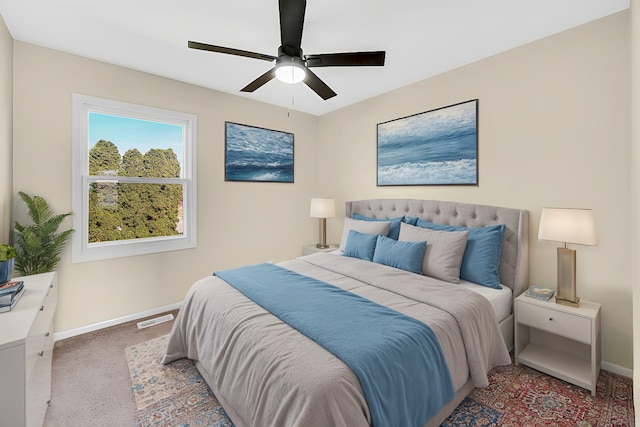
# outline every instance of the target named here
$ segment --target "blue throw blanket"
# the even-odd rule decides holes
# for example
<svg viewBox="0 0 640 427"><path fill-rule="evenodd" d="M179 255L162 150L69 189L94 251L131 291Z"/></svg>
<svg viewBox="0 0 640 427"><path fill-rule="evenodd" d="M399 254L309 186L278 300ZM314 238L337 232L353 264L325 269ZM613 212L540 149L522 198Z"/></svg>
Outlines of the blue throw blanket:
<svg viewBox="0 0 640 427"><path fill-rule="evenodd" d="M442 350L434 333L427 325L413 318L332 285L271 264L261 264L234 269L221 271L214 273L259 305L322 346L345 363L358 378L369 407L373 427L404 426L421 427L433 416L454 396L453 384Z"/></svg>

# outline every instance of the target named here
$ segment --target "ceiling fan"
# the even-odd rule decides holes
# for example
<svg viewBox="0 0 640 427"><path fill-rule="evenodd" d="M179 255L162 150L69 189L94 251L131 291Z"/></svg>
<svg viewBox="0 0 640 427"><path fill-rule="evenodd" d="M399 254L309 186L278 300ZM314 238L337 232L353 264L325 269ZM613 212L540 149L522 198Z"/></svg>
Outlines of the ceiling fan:
<svg viewBox="0 0 640 427"><path fill-rule="evenodd" d="M275 62L274 67L241 89L242 92L253 92L274 78L290 83L297 83L302 81L326 101L337 94L308 68L315 67L348 66L383 66L385 61L385 51L376 51L304 55L301 44L306 4L306 0L279 0L281 45L278 49L278 56L274 56L191 41L187 42L189 48L228 54Z"/></svg>

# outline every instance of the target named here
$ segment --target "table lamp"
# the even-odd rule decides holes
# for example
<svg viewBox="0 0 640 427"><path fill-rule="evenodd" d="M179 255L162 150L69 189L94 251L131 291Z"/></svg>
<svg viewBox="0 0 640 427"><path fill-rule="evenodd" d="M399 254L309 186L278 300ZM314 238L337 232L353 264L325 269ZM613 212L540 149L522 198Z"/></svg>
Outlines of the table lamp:
<svg viewBox="0 0 640 427"><path fill-rule="evenodd" d="M557 248L557 288L556 303L578 307L580 298L576 294L576 251L567 247L567 243L585 245L596 245L597 243L592 211L588 209L560 208L543 208L540 220L538 239L563 242L565 246Z"/></svg>
<svg viewBox="0 0 640 427"><path fill-rule="evenodd" d="M326 243L326 218L335 217L335 203L334 199L315 198L311 200L310 217L319 218L319 243L315 246L320 249L325 249L329 247Z"/></svg>

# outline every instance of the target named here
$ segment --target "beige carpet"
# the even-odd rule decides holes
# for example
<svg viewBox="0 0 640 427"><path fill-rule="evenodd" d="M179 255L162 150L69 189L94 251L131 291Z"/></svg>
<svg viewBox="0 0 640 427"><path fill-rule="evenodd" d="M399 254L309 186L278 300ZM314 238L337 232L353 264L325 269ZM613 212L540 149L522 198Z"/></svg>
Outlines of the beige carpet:
<svg viewBox="0 0 640 427"><path fill-rule="evenodd" d="M139 330L135 324L145 318L59 341L55 343L53 355L52 384L52 398L44 423L44 427L106 427L135 426L136 405L131 392L131 384L128 367L124 351L126 347L146 341L169 333L174 322L167 322ZM172 312L175 318L178 312Z"/></svg>

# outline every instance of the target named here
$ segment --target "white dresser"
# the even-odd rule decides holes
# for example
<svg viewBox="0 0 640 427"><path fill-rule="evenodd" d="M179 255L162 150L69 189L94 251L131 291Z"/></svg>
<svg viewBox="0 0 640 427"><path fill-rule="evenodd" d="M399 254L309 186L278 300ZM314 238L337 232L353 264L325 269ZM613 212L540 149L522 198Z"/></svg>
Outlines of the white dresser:
<svg viewBox="0 0 640 427"><path fill-rule="evenodd" d="M57 303L57 278L55 272L16 278L11 280L24 280L25 292L10 312L0 313L0 425L13 427L30 426L28 427L42 426L51 395L51 369L53 345L53 320Z"/></svg>

